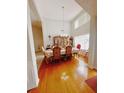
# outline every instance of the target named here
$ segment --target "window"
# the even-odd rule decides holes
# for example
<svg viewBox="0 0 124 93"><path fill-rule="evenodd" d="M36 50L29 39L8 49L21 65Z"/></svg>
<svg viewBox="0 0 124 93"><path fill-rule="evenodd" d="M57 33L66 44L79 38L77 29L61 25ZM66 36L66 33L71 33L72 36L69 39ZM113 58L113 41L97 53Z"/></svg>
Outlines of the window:
<svg viewBox="0 0 124 93"><path fill-rule="evenodd" d="M80 44L81 45L81 49L86 50L90 49L89 48L89 34L85 34L87 35L82 35L74 37L75 46L77 46L77 44Z"/></svg>
<svg viewBox="0 0 124 93"><path fill-rule="evenodd" d="M74 24L74 29L77 29L78 28L89 21L90 21L90 17L89 14L86 13L82 13L80 16L75 19Z"/></svg>
<svg viewBox="0 0 124 93"><path fill-rule="evenodd" d="M79 26L79 20L76 20L74 26L74 27L76 30Z"/></svg>

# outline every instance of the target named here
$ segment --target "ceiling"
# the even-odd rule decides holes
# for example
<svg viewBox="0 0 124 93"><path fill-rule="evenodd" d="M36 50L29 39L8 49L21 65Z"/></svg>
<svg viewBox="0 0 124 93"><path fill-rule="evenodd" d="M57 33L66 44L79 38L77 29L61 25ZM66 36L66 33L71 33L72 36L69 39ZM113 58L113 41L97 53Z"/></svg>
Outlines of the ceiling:
<svg viewBox="0 0 124 93"><path fill-rule="evenodd" d="M81 7L77 4L75 0L34 0L36 6L40 16L41 17L49 19L58 20L63 20L63 11L62 6L64 6L64 21L69 21L71 20L83 10L82 7Z"/></svg>

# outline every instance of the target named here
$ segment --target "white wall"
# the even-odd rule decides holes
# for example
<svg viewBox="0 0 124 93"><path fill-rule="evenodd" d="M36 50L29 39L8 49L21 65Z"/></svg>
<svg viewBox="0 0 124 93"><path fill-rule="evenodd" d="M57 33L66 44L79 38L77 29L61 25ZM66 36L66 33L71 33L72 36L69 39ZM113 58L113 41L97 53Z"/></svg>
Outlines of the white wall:
<svg viewBox="0 0 124 93"><path fill-rule="evenodd" d="M30 12L31 16L30 14L31 20L32 21L39 21L40 19L40 17L35 6L34 1L35 0L28 0L28 3L30 7Z"/></svg>
<svg viewBox="0 0 124 93"><path fill-rule="evenodd" d="M60 31L62 30L62 21L55 20L49 19L44 18L46 19L42 20L43 33L44 41L44 46L45 48L48 43L49 45L49 40L48 35L51 35L53 38L53 36L65 34L70 35L70 33L71 27L70 22L64 22L64 32Z"/></svg>
<svg viewBox="0 0 124 93"><path fill-rule="evenodd" d="M27 90L31 89L35 87L37 87L39 81L38 76L37 67L36 63L36 59L34 47L33 37L32 32L31 24L30 13L30 9L28 5L28 12L27 10L28 14L27 12L28 18L27 16L28 21L27 19L28 23L27 25L28 27L28 31L27 36L28 34L27 39Z"/></svg>

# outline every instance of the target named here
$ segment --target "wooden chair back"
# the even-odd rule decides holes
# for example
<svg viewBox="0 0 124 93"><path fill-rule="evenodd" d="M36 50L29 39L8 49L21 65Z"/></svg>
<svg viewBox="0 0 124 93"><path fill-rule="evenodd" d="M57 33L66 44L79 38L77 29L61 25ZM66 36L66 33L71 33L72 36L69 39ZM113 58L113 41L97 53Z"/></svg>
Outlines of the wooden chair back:
<svg viewBox="0 0 124 93"><path fill-rule="evenodd" d="M71 57L72 55L72 46L67 46L66 49L66 56L67 56Z"/></svg>
<svg viewBox="0 0 124 93"><path fill-rule="evenodd" d="M55 60L59 60L61 57L61 48L57 46L53 48L53 59Z"/></svg>

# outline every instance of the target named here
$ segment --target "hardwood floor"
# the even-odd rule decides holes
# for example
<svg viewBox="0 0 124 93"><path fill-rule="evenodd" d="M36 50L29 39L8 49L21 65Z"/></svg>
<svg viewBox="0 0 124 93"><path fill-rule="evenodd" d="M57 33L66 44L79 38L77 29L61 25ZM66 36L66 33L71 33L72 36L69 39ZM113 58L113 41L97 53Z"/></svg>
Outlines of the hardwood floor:
<svg viewBox="0 0 124 93"><path fill-rule="evenodd" d="M39 84L39 86L33 90L27 92L30 93L96 93L86 84L85 80L94 76L96 76L96 71L88 68L87 65L87 63L81 58L72 58L72 60L58 63L54 64L45 64L47 63L43 62L39 69L39 73L38 71L40 81Z"/></svg>

